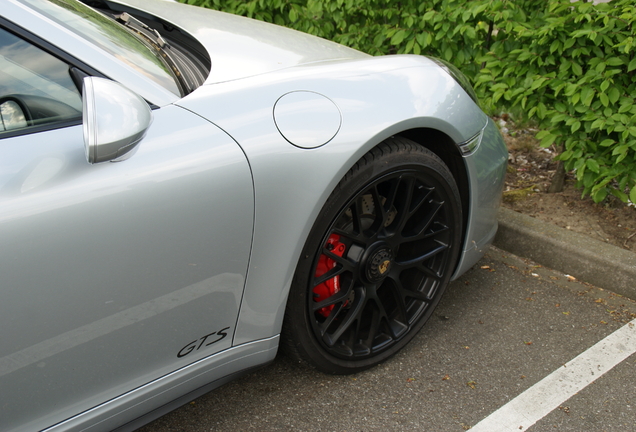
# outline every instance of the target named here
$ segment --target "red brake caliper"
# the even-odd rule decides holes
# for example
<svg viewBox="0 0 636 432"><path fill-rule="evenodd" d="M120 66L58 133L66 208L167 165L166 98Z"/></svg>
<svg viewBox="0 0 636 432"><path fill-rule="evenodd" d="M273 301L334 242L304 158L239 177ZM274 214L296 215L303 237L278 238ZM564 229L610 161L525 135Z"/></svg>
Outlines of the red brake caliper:
<svg viewBox="0 0 636 432"><path fill-rule="evenodd" d="M314 301L319 302L331 296L340 291L340 276L336 276L318 285L313 289L314 297ZM326 248L330 250L332 254L342 257L345 251L346 247L340 240L340 236L336 234L331 234L326 243ZM323 275L336 266L337 262L322 253L319 259L316 269L315 277L317 278ZM318 313L327 318L335 305L330 305L318 310Z"/></svg>

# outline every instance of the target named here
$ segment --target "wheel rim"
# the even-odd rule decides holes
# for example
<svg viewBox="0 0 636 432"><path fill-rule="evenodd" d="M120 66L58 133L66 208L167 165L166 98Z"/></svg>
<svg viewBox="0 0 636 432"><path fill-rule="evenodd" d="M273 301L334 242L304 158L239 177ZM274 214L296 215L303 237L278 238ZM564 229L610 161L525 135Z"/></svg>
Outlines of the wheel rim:
<svg viewBox="0 0 636 432"><path fill-rule="evenodd" d="M432 311L448 278L455 215L452 210L445 184L430 174L417 170L402 170L384 176L369 183L344 205L329 227L314 258L309 285L308 311L313 332L322 347L331 355L348 360L359 360L376 355L396 345L413 329L423 324Z"/></svg>

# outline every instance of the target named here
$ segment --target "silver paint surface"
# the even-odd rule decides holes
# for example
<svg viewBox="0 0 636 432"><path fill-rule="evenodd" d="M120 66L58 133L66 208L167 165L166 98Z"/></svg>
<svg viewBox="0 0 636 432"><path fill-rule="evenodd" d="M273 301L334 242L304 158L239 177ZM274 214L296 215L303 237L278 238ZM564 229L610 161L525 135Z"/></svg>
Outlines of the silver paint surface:
<svg viewBox="0 0 636 432"><path fill-rule="evenodd" d="M131 0L125 2L185 29L206 47L212 60L212 71L205 84L182 100L149 81L130 67L45 18L34 16L16 0L2 0L1 15L71 54L161 108L153 110L154 121L132 157L120 163L89 165L84 156L81 125L0 139L0 290L0 325L4 330L0 351L0 430L41 429L59 423L53 430L112 429L212 381L274 358L289 288L304 240L331 191L358 159L385 139L410 129L436 129L455 143L463 143L487 126L477 151L463 158L470 184L469 218L463 255L455 277L475 263L494 234L506 159L504 146L496 127L450 76L427 58L416 56L373 57L311 36L256 21L170 2ZM227 337L177 358L184 347L228 326ZM308 103L310 115L298 115L297 102ZM300 100L286 99L287 95L301 96Z"/></svg>
<svg viewBox="0 0 636 432"><path fill-rule="evenodd" d="M284 95L276 101L273 112L274 119L277 128L283 137L293 145L306 149L319 147L330 141L337 133L341 125L342 119L339 109L331 100L319 94L305 91L295 91Z"/></svg>
<svg viewBox="0 0 636 432"><path fill-rule="evenodd" d="M0 349L0 385L1 429L7 431L33 421L39 428L60 421L211 354L230 347L247 270L253 223L253 194L250 170L242 152L224 132L197 116L173 105L154 111L155 120L134 157L122 163L89 165L84 156L81 126L4 139L0 142L0 236L0 276L1 280L0 327L12 330L3 333ZM178 359L177 353L190 342L228 326L228 336L217 343Z"/></svg>

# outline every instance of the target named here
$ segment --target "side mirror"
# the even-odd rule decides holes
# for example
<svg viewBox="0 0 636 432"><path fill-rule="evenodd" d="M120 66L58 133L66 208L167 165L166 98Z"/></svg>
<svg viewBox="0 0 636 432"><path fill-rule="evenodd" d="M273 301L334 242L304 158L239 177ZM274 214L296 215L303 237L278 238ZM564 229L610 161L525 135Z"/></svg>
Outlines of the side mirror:
<svg viewBox="0 0 636 432"><path fill-rule="evenodd" d="M0 101L0 132L5 131L22 128L28 125L25 114L20 105L15 101L8 98L2 98Z"/></svg>
<svg viewBox="0 0 636 432"><path fill-rule="evenodd" d="M152 112L147 102L138 95L116 82L97 77L85 77L83 81L83 132L87 161L92 164L102 162L124 160L123 156L132 151L144 136L152 121Z"/></svg>

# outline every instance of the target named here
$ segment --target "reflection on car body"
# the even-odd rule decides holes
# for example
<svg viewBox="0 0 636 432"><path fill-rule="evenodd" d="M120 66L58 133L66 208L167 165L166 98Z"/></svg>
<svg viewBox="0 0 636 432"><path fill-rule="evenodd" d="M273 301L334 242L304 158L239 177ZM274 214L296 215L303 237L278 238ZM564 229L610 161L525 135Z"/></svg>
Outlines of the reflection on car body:
<svg viewBox="0 0 636 432"><path fill-rule="evenodd" d="M131 430L241 374L272 361L280 347L291 356L327 373L352 373L385 361L402 348L427 321L449 282L471 268L494 237L507 155L498 129L480 109L471 87L459 71L444 63L421 56L372 57L337 44L266 23L171 2L139 0L0 0L0 237L4 242L0 255L0 326L5 329L0 347L0 430Z"/></svg>

